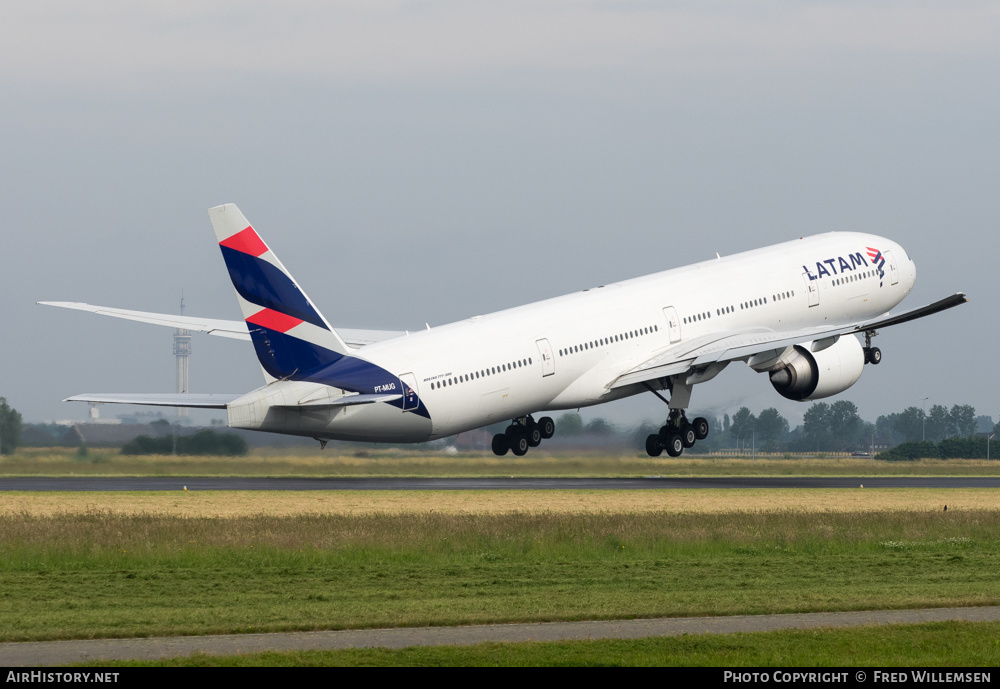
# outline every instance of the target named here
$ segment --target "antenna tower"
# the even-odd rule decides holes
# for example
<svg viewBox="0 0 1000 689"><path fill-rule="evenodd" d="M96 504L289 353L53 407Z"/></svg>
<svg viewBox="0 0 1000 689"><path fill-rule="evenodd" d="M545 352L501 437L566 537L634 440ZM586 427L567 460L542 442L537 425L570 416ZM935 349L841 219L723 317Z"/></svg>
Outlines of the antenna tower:
<svg viewBox="0 0 1000 689"><path fill-rule="evenodd" d="M191 337L189 329L179 328L175 330L173 342L173 352L176 358L176 372L177 392L183 394L189 393L189 365L188 361L191 351ZM177 413L179 417L188 417L189 409L182 407L177 407ZM184 307L183 291L180 303L180 314L183 315Z"/></svg>

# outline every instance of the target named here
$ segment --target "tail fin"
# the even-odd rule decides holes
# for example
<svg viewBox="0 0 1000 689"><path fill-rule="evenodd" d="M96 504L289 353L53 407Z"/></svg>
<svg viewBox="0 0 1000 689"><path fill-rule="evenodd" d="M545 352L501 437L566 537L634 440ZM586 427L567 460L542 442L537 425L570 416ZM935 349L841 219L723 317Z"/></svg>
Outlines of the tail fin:
<svg viewBox="0 0 1000 689"><path fill-rule="evenodd" d="M351 351L234 204L226 204L209 209L209 215L214 229L260 363L268 379L298 378L335 362Z"/></svg>

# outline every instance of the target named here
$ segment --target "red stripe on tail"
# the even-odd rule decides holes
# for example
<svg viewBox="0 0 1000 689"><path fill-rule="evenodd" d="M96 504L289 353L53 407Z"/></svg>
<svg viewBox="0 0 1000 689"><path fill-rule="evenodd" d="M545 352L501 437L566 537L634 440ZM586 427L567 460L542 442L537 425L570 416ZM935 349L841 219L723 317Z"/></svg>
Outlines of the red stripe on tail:
<svg viewBox="0 0 1000 689"><path fill-rule="evenodd" d="M256 257L268 251L266 244L261 240L252 227L248 226L246 229L231 236L219 243L219 245Z"/></svg>
<svg viewBox="0 0 1000 689"><path fill-rule="evenodd" d="M264 309L245 319L248 324L256 325L279 332L284 333L302 323L302 320L279 312L272 309Z"/></svg>

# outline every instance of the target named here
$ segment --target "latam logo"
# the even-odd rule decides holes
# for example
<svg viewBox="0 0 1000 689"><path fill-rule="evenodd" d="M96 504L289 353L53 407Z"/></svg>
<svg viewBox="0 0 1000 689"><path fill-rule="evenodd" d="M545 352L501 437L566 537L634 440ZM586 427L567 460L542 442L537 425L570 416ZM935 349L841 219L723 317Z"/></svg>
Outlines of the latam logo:
<svg viewBox="0 0 1000 689"><path fill-rule="evenodd" d="M867 247L867 253L871 259L871 263L877 266L881 275L885 263L885 259L881 251L871 247Z"/></svg>
<svg viewBox="0 0 1000 689"><path fill-rule="evenodd" d="M810 280L816 280L826 276L836 275L865 268L869 265L861 251L844 257L840 256L815 262L815 275L808 266L803 265L803 270ZM867 247L868 253L872 264L878 268L879 276L882 277L885 258L879 250Z"/></svg>

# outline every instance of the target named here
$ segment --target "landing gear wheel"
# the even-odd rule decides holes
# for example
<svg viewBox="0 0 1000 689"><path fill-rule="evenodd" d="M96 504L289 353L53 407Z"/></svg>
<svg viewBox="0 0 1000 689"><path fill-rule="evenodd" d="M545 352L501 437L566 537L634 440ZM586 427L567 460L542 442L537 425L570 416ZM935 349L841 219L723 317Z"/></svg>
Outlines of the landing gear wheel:
<svg viewBox="0 0 1000 689"><path fill-rule="evenodd" d="M517 431L508 435L508 440L510 444L510 448L514 455L519 456L523 456L527 453L529 446L528 437L523 432Z"/></svg>
<svg viewBox="0 0 1000 689"><path fill-rule="evenodd" d="M645 447L647 454L652 457L656 457L661 455L663 451L663 447L657 434L651 434L647 436Z"/></svg>
<svg viewBox="0 0 1000 689"><path fill-rule="evenodd" d="M871 330L867 330L865 333L865 344L863 348L864 358L865 364L869 364L878 365L881 361L881 351L876 347L872 347L871 344L872 339L878 334L877 331Z"/></svg>
<svg viewBox="0 0 1000 689"><path fill-rule="evenodd" d="M663 444L669 456L673 457L677 457L682 454L684 447L683 441L681 436L678 432L674 432L669 435L667 442Z"/></svg>
<svg viewBox="0 0 1000 689"><path fill-rule="evenodd" d="M703 440L709 435L710 427L709 422L704 417L699 417L694 420L692 425L694 427L697 440Z"/></svg>
<svg viewBox="0 0 1000 689"><path fill-rule="evenodd" d="M537 424L531 424L527 430L527 437L528 445L532 447L536 447L540 445L542 440L542 435L541 430Z"/></svg>
<svg viewBox="0 0 1000 689"><path fill-rule="evenodd" d="M492 443L492 450L495 455L504 457L510 448L510 444L506 435L502 434L497 434L493 436Z"/></svg>
<svg viewBox="0 0 1000 689"><path fill-rule="evenodd" d="M696 432L693 425L685 422L682 425L680 429L680 433L682 440L683 448L690 448L694 446L696 441Z"/></svg>
<svg viewBox="0 0 1000 689"><path fill-rule="evenodd" d="M554 436L555 428L555 424L552 418L548 417L543 417L538 421L538 426L541 432L542 439L548 439Z"/></svg>

